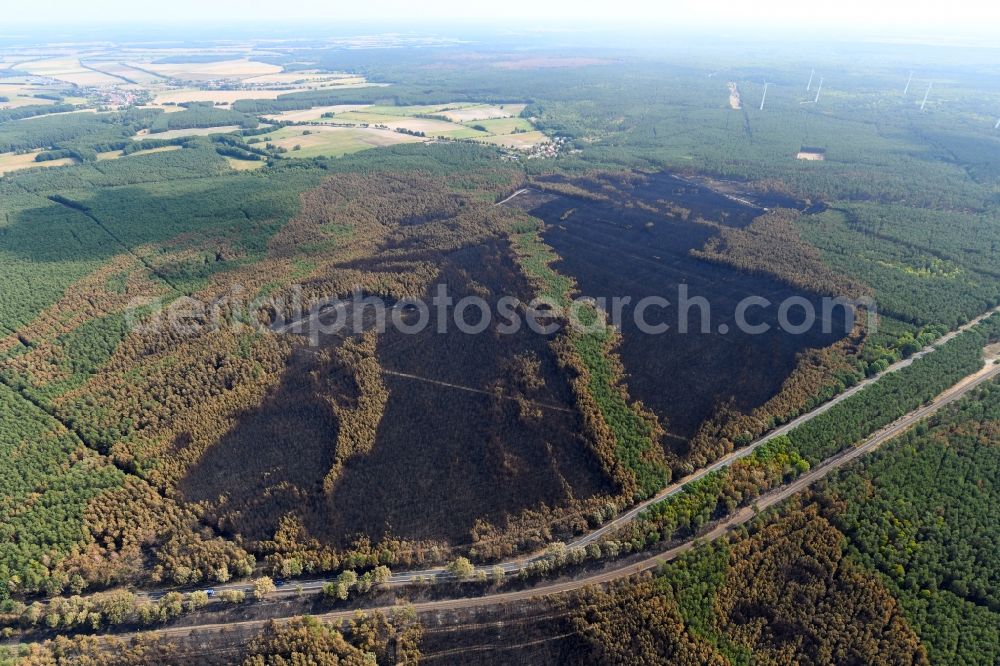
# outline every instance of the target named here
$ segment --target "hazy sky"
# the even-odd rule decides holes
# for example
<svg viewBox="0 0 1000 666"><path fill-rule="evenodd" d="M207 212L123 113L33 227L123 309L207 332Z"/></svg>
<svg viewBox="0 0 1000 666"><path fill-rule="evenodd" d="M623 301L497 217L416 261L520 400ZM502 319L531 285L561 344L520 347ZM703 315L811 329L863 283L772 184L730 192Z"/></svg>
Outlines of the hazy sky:
<svg viewBox="0 0 1000 666"><path fill-rule="evenodd" d="M302 22L318 23L398 21L402 19L428 24L463 23L499 20L526 28L543 26L532 25L533 20L550 25L558 22L660 24L682 26L694 24L704 26L721 21L731 26L755 23L816 25L824 23L868 29L895 26L954 29L966 26L974 30L1000 27L1000 3L984 0L770 0L596 0L500 0L496 2L444 0L293 0L287 3L273 0L169 0L163 3L146 0L35 0L16 2L17 12L5 6L0 26L28 23L85 23L90 25L116 23L173 23L270 21L277 23Z"/></svg>

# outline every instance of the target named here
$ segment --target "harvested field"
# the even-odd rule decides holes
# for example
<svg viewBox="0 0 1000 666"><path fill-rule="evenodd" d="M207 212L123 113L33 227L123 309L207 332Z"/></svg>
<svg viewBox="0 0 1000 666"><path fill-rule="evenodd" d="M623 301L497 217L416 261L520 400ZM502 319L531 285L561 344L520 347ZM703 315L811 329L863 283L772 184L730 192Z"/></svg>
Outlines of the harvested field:
<svg viewBox="0 0 1000 666"><path fill-rule="evenodd" d="M0 96L7 97L9 101L0 103L0 109L5 109L16 108L26 106L54 104L54 100L41 99L29 96L25 96L3 92L0 92Z"/></svg>
<svg viewBox="0 0 1000 666"><path fill-rule="evenodd" d="M97 61L87 63L89 66L106 73L137 84L153 84L164 81L162 78L150 73L121 62Z"/></svg>
<svg viewBox="0 0 1000 666"><path fill-rule="evenodd" d="M286 156L305 158L321 156L339 156L367 149L404 143L422 142L426 139L384 129L313 126L305 129L298 127L286 127L264 138L267 141L290 151ZM300 146L300 150L295 150L295 146Z"/></svg>
<svg viewBox="0 0 1000 666"><path fill-rule="evenodd" d="M211 134L224 133L232 132L240 129L239 125L230 125L226 126L203 128L191 128L171 130L149 134L148 130L142 130L131 138L134 140L139 141L147 138L151 139L166 140L189 136L207 136Z"/></svg>
<svg viewBox="0 0 1000 666"><path fill-rule="evenodd" d="M453 110L445 111L440 114L455 122L465 122L477 120L484 120L515 117L519 115L526 105L523 104L516 104L512 105L495 106L491 105L481 105L471 106Z"/></svg>
<svg viewBox="0 0 1000 666"><path fill-rule="evenodd" d="M206 63L140 64L142 68L169 78L192 81L203 81L223 79L237 79L242 80L260 76L277 74L283 71L281 67L264 63L251 61L247 59L235 59Z"/></svg>
<svg viewBox="0 0 1000 666"><path fill-rule="evenodd" d="M174 151L182 149L182 146L164 146L160 147L142 150L128 154L129 157L134 156ZM121 151L110 151L97 154L97 161L104 161L118 159L127 156Z"/></svg>
<svg viewBox="0 0 1000 666"><path fill-rule="evenodd" d="M520 196L510 202L547 222L543 237L562 259L554 267L576 279L583 295L594 297L631 297L632 303L624 308L620 351L632 397L640 400L660 417L671 436L667 451L684 456L687 440L696 433L700 424L726 405L744 413L764 403L779 391L781 384L796 366L796 354L808 348L825 347L843 336L843 322L834 322L832 334L823 334L817 326L802 335L783 334L776 325L776 307L754 309L749 323L766 323L772 328L758 336L736 330L733 313L741 298L760 295L776 305L789 296L803 295L819 309L817 296L798 293L772 278L750 275L691 257L689 250L701 248L714 231L712 226L696 222L697 217L738 228L749 224L759 212L700 187L660 174L630 185L613 185L620 190L606 201L593 201L571 195ZM669 330L657 335L640 332L631 308L646 295L668 299L670 307L649 309L646 318L650 324L669 324ZM709 330L701 333L701 307L692 306L685 317L690 333L680 333L679 285L687 285L689 298L704 297L709 303ZM581 181L576 184L590 193L608 195L598 182Z"/></svg>
<svg viewBox="0 0 1000 666"><path fill-rule="evenodd" d="M529 132L534 130L533 126L526 118L507 118L487 120L472 121L466 124L476 128L481 127L491 134L496 135L508 135L518 130Z"/></svg>
<svg viewBox="0 0 1000 666"><path fill-rule="evenodd" d="M474 138L485 137L486 133L457 124L441 120L415 117L385 115L372 113L367 111L343 113L333 118L329 122L376 125L380 123L394 130L400 128L424 133L429 137L441 136L451 138Z"/></svg>
<svg viewBox="0 0 1000 666"><path fill-rule="evenodd" d="M504 147L518 149L526 149L548 141L549 137L542 132L537 131L519 133L495 136L491 136L480 139L483 142Z"/></svg>
<svg viewBox="0 0 1000 666"><path fill-rule="evenodd" d="M28 152L30 153L20 154L10 153L0 154L0 175L24 169L40 167L53 167L70 165L76 163L72 158L65 158L40 162L36 162L34 157L42 151Z"/></svg>
<svg viewBox="0 0 1000 666"><path fill-rule="evenodd" d="M289 111L278 114L267 115L263 117L269 120L278 121L297 122L320 121L327 120L322 118L323 114L328 113L340 114L352 111L358 111L369 108L372 105L360 104L342 104L344 105L321 106L305 110L299 110Z"/></svg>
<svg viewBox="0 0 1000 666"><path fill-rule="evenodd" d="M388 115L403 116L411 116L421 114L440 114L445 111L479 105L471 103L447 103L445 104L423 105L406 105L398 106L374 105L370 108L370 112Z"/></svg>
<svg viewBox="0 0 1000 666"><path fill-rule="evenodd" d="M8 98L9 101L0 103L0 108L13 108L32 105L42 105L55 104L54 100L35 97L34 95L38 93L44 93L47 89L44 87L12 83L0 83L0 96Z"/></svg>
<svg viewBox="0 0 1000 666"><path fill-rule="evenodd" d="M284 72L251 77L243 80L246 85L284 85L317 87L364 82L364 77L345 73L327 73L299 71L295 72Z"/></svg>
<svg viewBox="0 0 1000 666"><path fill-rule="evenodd" d="M177 104L200 101L227 104L243 99L274 99L283 94L300 91L297 87L278 90L251 90L242 91L220 90L208 90L186 89L173 90L159 94L154 99L154 105Z"/></svg>
<svg viewBox="0 0 1000 666"><path fill-rule="evenodd" d="M266 165L266 162L262 160L245 160L227 157L227 161L232 169L240 171L256 170Z"/></svg>
<svg viewBox="0 0 1000 666"><path fill-rule="evenodd" d="M34 61L18 64L16 68L34 75L47 77L81 86L97 86L121 84L124 82L119 78L84 68L76 57L69 57Z"/></svg>

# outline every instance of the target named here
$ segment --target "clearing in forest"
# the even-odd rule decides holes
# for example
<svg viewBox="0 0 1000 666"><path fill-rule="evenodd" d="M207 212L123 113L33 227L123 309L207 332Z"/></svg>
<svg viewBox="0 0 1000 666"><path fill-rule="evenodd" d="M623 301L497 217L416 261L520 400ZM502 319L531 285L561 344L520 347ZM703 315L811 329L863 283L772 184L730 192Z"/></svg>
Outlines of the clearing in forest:
<svg viewBox="0 0 1000 666"><path fill-rule="evenodd" d="M445 111L440 114L455 122L465 122L477 120L488 120L492 119L516 117L523 111L525 104L519 104L503 105L497 106L484 104Z"/></svg>
<svg viewBox="0 0 1000 666"><path fill-rule="evenodd" d="M512 134L499 135L486 137L480 140L484 142L509 148L520 149L527 149L550 140L542 131L531 131Z"/></svg>
<svg viewBox="0 0 1000 666"><path fill-rule="evenodd" d="M149 139L166 140L190 136L207 136L212 134L229 133L241 129L239 125L228 125L226 126L199 128L189 128L170 130L161 132L151 133L147 130L142 130L132 137L133 140L138 141Z"/></svg>
<svg viewBox="0 0 1000 666"><path fill-rule="evenodd" d="M35 75L59 80L78 86L98 86L122 84L122 79L85 68L77 57L64 57L20 63L15 68Z"/></svg>
<svg viewBox="0 0 1000 666"><path fill-rule="evenodd" d="M486 133L455 123L443 120L410 116L396 116L373 113L367 111L355 111L339 114L329 120L330 123L342 123L374 125L384 125L393 130L402 129L414 132L423 132L427 137L464 138L476 138L486 136Z"/></svg>
<svg viewBox="0 0 1000 666"><path fill-rule="evenodd" d="M164 146L131 152L128 156L134 156L174 151L182 149L182 146L170 145L172 146ZM126 156L122 151L116 150L97 153L97 161L104 161L118 159Z"/></svg>
<svg viewBox="0 0 1000 666"><path fill-rule="evenodd" d="M63 166L76 163L72 158L64 158L40 162L35 161L36 156L44 151L40 150L22 154L10 153L0 154L0 176L15 171L37 167L52 167Z"/></svg>
<svg viewBox="0 0 1000 666"><path fill-rule="evenodd" d="M308 122L315 121L320 122L324 121L323 115L329 113L336 114L340 114L352 111L360 111L368 108L372 105L362 104L339 104L341 105L319 106L304 110L295 110L262 116L266 119L281 122Z"/></svg>
<svg viewBox="0 0 1000 666"><path fill-rule="evenodd" d="M815 148L803 146L796 155L796 159L808 161L824 161L826 152L824 148Z"/></svg>
<svg viewBox="0 0 1000 666"><path fill-rule="evenodd" d="M533 131L534 127L527 119L516 117L507 118L471 121L465 123L469 126L475 129L480 129L494 135L505 135L514 133L515 131L528 132Z"/></svg>
<svg viewBox="0 0 1000 666"><path fill-rule="evenodd" d="M238 100L251 98L262 99L276 99L279 95L301 91L297 88L260 90L247 91L221 90L202 90L190 88L172 90L158 94L154 99L154 104L159 106L166 105L174 105L191 102L209 102L228 105Z"/></svg>

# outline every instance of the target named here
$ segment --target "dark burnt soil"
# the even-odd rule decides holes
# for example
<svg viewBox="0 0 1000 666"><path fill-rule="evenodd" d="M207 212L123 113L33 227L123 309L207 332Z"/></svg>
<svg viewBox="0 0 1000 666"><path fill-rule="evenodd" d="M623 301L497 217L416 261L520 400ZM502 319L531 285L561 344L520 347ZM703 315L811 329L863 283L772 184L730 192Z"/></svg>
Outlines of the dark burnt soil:
<svg viewBox="0 0 1000 666"><path fill-rule="evenodd" d="M715 232L712 226L695 221L700 217L718 224L743 227L761 212L695 184L680 181L667 174L658 174L632 185L618 183L615 193L585 181L576 185L611 197L599 202L573 196L539 196L520 200L531 214L547 222L543 237L562 259L554 267L575 278L583 295L597 297L631 296L632 304L623 308L621 354L631 395L653 409L662 420L671 436L666 439L667 450L683 456L687 440L721 405L729 403L741 411L753 410L775 394L796 365L796 355L806 348L827 346L844 335L844 323L835 320L830 334L823 334L819 323L801 336L777 330L778 303L795 295L807 298L821 314L820 299L812 294L799 293L768 277L754 276L690 257L689 250L701 247ZM767 309L752 308L747 320L772 325L769 333L753 335L738 331L733 318L738 302L747 296L760 296L775 304ZM633 318L635 303L646 296L660 296L672 303L668 308L650 307L647 322L669 324L668 332L658 335L642 333ZM701 310L695 306L688 310L689 333L680 333L679 286L686 285L690 297L704 297L710 304L710 328L701 334ZM792 323L800 322L801 310L793 310Z"/></svg>
<svg viewBox="0 0 1000 666"><path fill-rule="evenodd" d="M416 540L436 539L467 545L479 519L502 526L523 510L552 508L613 490L581 433L582 427L567 380L556 365L549 338L526 330L509 336L496 333L497 319L486 332L470 335L451 325L441 334L433 325L416 335L389 328L378 336L376 351L388 394L372 450L347 458L329 494L322 485L333 464L340 424L325 392L345 371L302 341L282 381L259 408L244 413L233 430L212 447L180 485L186 499L215 505L205 515L224 529L254 539L270 539L282 516L291 512L302 519L310 536L335 546L348 546L360 535L379 541L385 534ZM511 248L486 221L467 219L443 204L437 218L406 216L383 246L335 267L390 277L408 277L430 266L441 271L423 295L429 301L443 282L456 301L469 294L484 297L495 314L497 299L508 295L531 301L531 290L511 254ZM322 336L324 346L341 345L340 336ZM477 310L470 310L466 320L475 324ZM353 377L342 384L357 390Z"/></svg>
<svg viewBox="0 0 1000 666"><path fill-rule="evenodd" d="M311 532L335 539L362 533L376 539L388 532L397 537L446 539L454 543L469 543L469 532L479 518L503 525L504 519L525 509L561 505L574 498L585 498L611 489L582 438L568 383L558 370L547 337L528 331L510 335L496 334L497 321L483 334L469 335L449 325L447 334L436 333L433 326L414 336L392 329L380 338L377 352L384 370L422 378L385 375L389 397L372 452L349 460L324 512L308 525ZM462 249L446 257L438 284L446 284L455 300L475 293L495 307L496 299L508 293L530 301L528 288L503 241L489 241L483 245ZM510 397L567 410L538 407L533 415ZM497 394L502 398L424 381L430 380ZM466 318L471 324L479 320L473 309ZM523 368L534 367L526 382ZM436 292L436 285L428 290L427 299Z"/></svg>
<svg viewBox="0 0 1000 666"><path fill-rule="evenodd" d="M231 533L240 533L251 539L266 539L271 537L282 515L296 511L317 494L326 473L333 463L334 445L337 435L337 420L308 377L317 366L315 351L302 347L293 354L278 387L267 396L261 406L240 418L235 428L209 449L182 482L180 488L187 500L216 502L224 497L214 515L220 527Z"/></svg>

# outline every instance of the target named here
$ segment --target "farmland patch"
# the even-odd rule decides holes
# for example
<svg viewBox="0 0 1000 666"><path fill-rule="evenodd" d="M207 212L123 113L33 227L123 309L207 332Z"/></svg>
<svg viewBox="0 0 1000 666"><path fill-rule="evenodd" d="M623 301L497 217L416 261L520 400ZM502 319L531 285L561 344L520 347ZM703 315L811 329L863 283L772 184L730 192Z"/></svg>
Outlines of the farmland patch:
<svg viewBox="0 0 1000 666"><path fill-rule="evenodd" d="M480 129L494 135L507 135L516 131L523 132L529 132L535 129L527 119L516 117L485 120L468 121L466 124L474 129Z"/></svg>
<svg viewBox="0 0 1000 666"><path fill-rule="evenodd" d="M370 107L370 105L362 104L344 104L340 105L321 106L303 110L296 110L263 116L265 119L276 121L296 122L321 121L324 115L329 113L336 114L340 114L351 111L358 111Z"/></svg>
<svg viewBox="0 0 1000 666"><path fill-rule="evenodd" d="M550 139L542 132L536 131L512 134L482 137L480 140L486 143L510 148L521 149L531 148Z"/></svg>
<svg viewBox="0 0 1000 666"><path fill-rule="evenodd" d="M154 63L142 65L143 69L147 69L163 76L179 80L200 81L223 79L246 79L259 76L278 74L283 70L277 66L245 59L234 59L214 62L188 63Z"/></svg>
<svg viewBox="0 0 1000 666"><path fill-rule="evenodd" d="M484 120L515 117L519 115L526 105L522 104L502 105L497 106L484 104L464 107L459 109L454 109L441 112L441 114L454 122L464 122L478 120Z"/></svg>
<svg viewBox="0 0 1000 666"><path fill-rule="evenodd" d="M229 133L241 129L239 125L226 125L228 126L197 128L187 128L151 133L147 130L142 130L132 137L133 140L140 141L147 138L161 140L166 140L190 136L207 136L212 134Z"/></svg>

